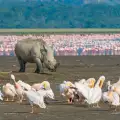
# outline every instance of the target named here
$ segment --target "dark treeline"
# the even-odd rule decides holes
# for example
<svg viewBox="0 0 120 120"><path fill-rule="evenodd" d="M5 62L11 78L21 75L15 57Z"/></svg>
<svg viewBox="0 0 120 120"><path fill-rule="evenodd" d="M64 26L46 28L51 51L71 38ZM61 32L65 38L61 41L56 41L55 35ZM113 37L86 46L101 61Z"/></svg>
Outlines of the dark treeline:
<svg viewBox="0 0 120 120"><path fill-rule="evenodd" d="M73 2L69 3L62 2L62 0L57 2L50 2L30 1L15 1L17 0L10 1L12 0L8 1L4 0L3 2L0 2L0 28L120 28L120 5L116 5L112 6L107 4L91 4L83 5L82 2L78 4L76 0L76 3Z"/></svg>

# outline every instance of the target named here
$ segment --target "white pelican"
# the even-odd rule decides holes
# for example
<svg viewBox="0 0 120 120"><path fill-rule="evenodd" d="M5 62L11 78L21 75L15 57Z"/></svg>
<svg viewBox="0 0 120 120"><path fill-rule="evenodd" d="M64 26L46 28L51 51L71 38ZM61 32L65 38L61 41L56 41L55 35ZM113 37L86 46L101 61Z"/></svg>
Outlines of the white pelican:
<svg viewBox="0 0 120 120"><path fill-rule="evenodd" d="M32 108L32 111L29 113L33 113L34 111L33 107L34 109L34 105L37 105L41 108L46 108L46 106L44 102L44 97L48 97L52 99L54 99L54 94L52 90L51 89L49 90L42 90L36 91L33 87L32 89L28 91L24 91L24 93L26 96Z"/></svg>
<svg viewBox="0 0 120 120"><path fill-rule="evenodd" d="M114 86L120 86L120 78L119 76L119 80L115 83L111 84Z"/></svg>
<svg viewBox="0 0 120 120"><path fill-rule="evenodd" d="M61 95L65 97L67 97L67 99L68 103L72 103L73 98L74 96L74 92L75 90L70 87L75 87L75 86L72 82L68 81L63 81L63 83L59 85L60 91L60 95Z"/></svg>
<svg viewBox="0 0 120 120"><path fill-rule="evenodd" d="M111 84L109 80L107 83L108 89L111 88L113 89L114 92L115 90L116 94L117 92L120 97L120 85L119 81L120 83L120 79L118 82Z"/></svg>
<svg viewBox="0 0 120 120"><path fill-rule="evenodd" d="M77 82L84 84L86 81L85 79L82 79Z"/></svg>
<svg viewBox="0 0 120 120"><path fill-rule="evenodd" d="M95 85L95 87L90 89L90 93L91 95L89 99L88 100L88 104L97 104L97 107L99 107L98 104L102 97L102 87L105 80L105 76L100 76L100 77Z"/></svg>
<svg viewBox="0 0 120 120"><path fill-rule="evenodd" d="M50 84L48 81L43 81L40 85L40 89L50 90L51 89Z"/></svg>
<svg viewBox="0 0 120 120"><path fill-rule="evenodd" d="M74 99L75 93L75 89L69 88L65 88L64 91L64 95L66 96L68 103L72 103Z"/></svg>
<svg viewBox="0 0 120 120"><path fill-rule="evenodd" d="M40 90L40 84L42 83L35 83L30 87L33 88L37 91Z"/></svg>
<svg viewBox="0 0 120 120"><path fill-rule="evenodd" d="M30 85L26 83L21 80L20 79L17 83L21 85L21 87L25 90L30 90L31 88L31 86Z"/></svg>
<svg viewBox="0 0 120 120"><path fill-rule="evenodd" d="M33 88L38 91L38 90L43 89L47 89L45 90L52 89L50 87L50 83L48 81L44 81L41 83L36 83L32 85L32 89Z"/></svg>
<svg viewBox="0 0 120 120"><path fill-rule="evenodd" d="M11 78L14 82L15 87L17 95L19 99L20 104L21 103L23 99L24 92L22 91L24 91L20 85L16 82L15 77L12 73L11 75Z"/></svg>
<svg viewBox="0 0 120 120"><path fill-rule="evenodd" d="M2 90L5 97L6 95L7 99L6 101L8 101L8 97L12 97L12 101L14 101L14 98L17 94L15 88L12 84L8 83L5 85L3 85Z"/></svg>
<svg viewBox="0 0 120 120"><path fill-rule="evenodd" d="M115 83L111 84L111 82L109 80L106 85L108 88L109 90L109 87L113 86L116 87L120 87L120 77L119 80Z"/></svg>
<svg viewBox="0 0 120 120"><path fill-rule="evenodd" d="M91 78L87 79L85 84L89 86L91 88L93 88L96 81L95 78Z"/></svg>
<svg viewBox="0 0 120 120"><path fill-rule="evenodd" d="M75 82L75 86L77 89L77 91L80 98L81 96L82 93L82 97L83 96L86 98L87 98L87 92L88 92L90 88L93 88L95 83L95 79L94 78L90 78L87 80L88 81L84 83L84 84L80 82ZM86 96L86 97L85 97L85 96Z"/></svg>
<svg viewBox="0 0 120 120"><path fill-rule="evenodd" d="M115 106L115 111L116 111L118 106L120 106L120 100L119 95L115 92L112 90L114 89L112 86L111 89L110 87L108 91L103 93L102 98L104 102L108 102L110 106L111 109L111 106Z"/></svg>
<svg viewBox="0 0 120 120"><path fill-rule="evenodd" d="M103 76L101 76L98 80L94 87L93 86L94 84L93 83L95 82L94 79L91 87L90 85L90 87L83 84L80 84L76 82L75 85L75 86L77 89L78 95L81 96L81 94L84 96L85 100L89 105L93 104L97 104L98 106L98 103L100 100L102 96L102 90L101 89L105 80L105 77Z"/></svg>

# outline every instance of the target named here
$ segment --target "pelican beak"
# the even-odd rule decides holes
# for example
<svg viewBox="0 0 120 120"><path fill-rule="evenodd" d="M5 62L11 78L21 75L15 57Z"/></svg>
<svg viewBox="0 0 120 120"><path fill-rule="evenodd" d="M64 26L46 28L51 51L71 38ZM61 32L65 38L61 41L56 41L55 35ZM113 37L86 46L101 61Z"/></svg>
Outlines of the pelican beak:
<svg viewBox="0 0 120 120"><path fill-rule="evenodd" d="M95 80L93 80L92 83L92 88L93 88L95 84Z"/></svg>
<svg viewBox="0 0 120 120"><path fill-rule="evenodd" d="M95 83L95 80L91 80L89 86L91 88L93 88Z"/></svg>
<svg viewBox="0 0 120 120"><path fill-rule="evenodd" d="M100 80L99 87L102 88L104 81L105 80Z"/></svg>
<svg viewBox="0 0 120 120"><path fill-rule="evenodd" d="M68 89L64 89L64 92L65 94L68 93Z"/></svg>
<svg viewBox="0 0 120 120"><path fill-rule="evenodd" d="M111 99L112 96L112 92L109 92L108 95Z"/></svg>
<svg viewBox="0 0 120 120"><path fill-rule="evenodd" d="M116 92L117 90L117 88L115 86L113 91Z"/></svg>

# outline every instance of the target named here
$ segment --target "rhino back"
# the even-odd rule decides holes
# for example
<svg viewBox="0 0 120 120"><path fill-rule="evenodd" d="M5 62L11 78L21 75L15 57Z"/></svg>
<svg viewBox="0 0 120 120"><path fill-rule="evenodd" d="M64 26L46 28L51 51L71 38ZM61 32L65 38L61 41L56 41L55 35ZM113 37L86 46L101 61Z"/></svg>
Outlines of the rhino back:
<svg viewBox="0 0 120 120"><path fill-rule="evenodd" d="M38 57L42 57L40 55L40 46L39 42L33 41L25 42L27 41L22 41L18 42L15 46L15 53L17 57L21 57L24 61L34 63L33 57L34 55Z"/></svg>

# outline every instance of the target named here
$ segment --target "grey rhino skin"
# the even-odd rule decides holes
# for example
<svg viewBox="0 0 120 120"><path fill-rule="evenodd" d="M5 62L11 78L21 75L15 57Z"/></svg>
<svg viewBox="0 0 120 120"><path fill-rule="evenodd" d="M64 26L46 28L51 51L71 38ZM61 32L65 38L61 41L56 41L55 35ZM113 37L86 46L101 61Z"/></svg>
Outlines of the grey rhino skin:
<svg viewBox="0 0 120 120"><path fill-rule="evenodd" d="M52 48L51 48L41 39L35 39L37 40L31 39L26 39L21 41L20 41L16 43L15 48L15 53L19 63L20 67L19 72L25 72L26 63L28 62L31 63L36 63L36 68L35 73L44 73L43 66L44 64L51 72L56 71L56 69L60 64L59 62L58 64L54 57L54 54Z"/></svg>

